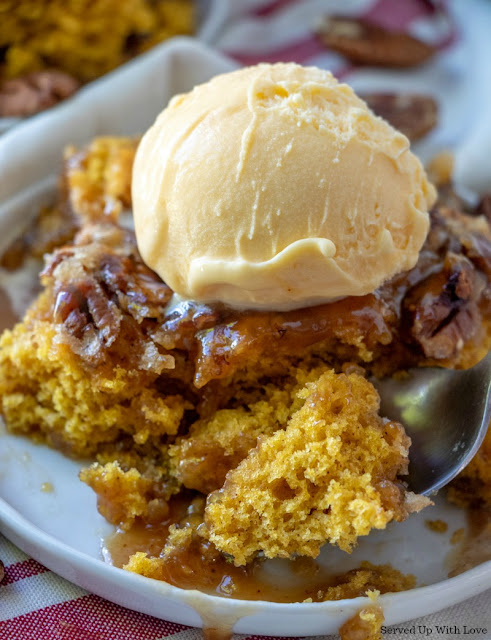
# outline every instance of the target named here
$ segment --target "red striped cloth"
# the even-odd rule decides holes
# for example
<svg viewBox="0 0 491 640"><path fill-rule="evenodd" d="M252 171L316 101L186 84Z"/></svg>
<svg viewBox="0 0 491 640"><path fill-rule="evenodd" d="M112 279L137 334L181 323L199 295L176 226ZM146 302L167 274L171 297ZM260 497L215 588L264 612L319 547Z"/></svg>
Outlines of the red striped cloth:
<svg viewBox="0 0 491 640"><path fill-rule="evenodd" d="M0 586L0 640L154 640L179 634L179 638L193 638L181 635L188 628L123 608L72 585L26 555L0 535L0 556L5 560L5 574Z"/></svg>
<svg viewBox="0 0 491 640"><path fill-rule="evenodd" d="M31 637L36 640L104 640L157 640L178 634L180 638L192 638L195 634L181 634L190 628L154 618L113 604L93 594L88 594L73 600L46 607L4 622L0 622L0 637L4 640L18 640Z"/></svg>
<svg viewBox="0 0 491 640"><path fill-rule="evenodd" d="M5 575L0 584L0 640L157 640L172 637L176 640L198 640L203 636L201 631L133 611L112 603L71 584L26 555L0 535L0 555L5 561ZM259 640L258 636L240 636L246 640Z"/></svg>
<svg viewBox="0 0 491 640"><path fill-rule="evenodd" d="M315 24L323 14L315 0L273 0L268 2L256 3L254 10L247 10L248 1L243 3L244 8L229 24L218 45L222 51L242 64L251 65L261 62L295 62L303 64L314 64L328 68L336 74L344 76L353 67L345 61L327 51L315 34ZM410 31L423 25L426 37L438 48L444 48L454 41L456 32L444 0L356 0L352 3L326 2L325 13L331 8L333 14L359 16L392 30Z"/></svg>
<svg viewBox="0 0 491 640"><path fill-rule="evenodd" d="M0 586L6 586L20 580L46 572L48 569L36 561L31 558L5 566L5 574Z"/></svg>

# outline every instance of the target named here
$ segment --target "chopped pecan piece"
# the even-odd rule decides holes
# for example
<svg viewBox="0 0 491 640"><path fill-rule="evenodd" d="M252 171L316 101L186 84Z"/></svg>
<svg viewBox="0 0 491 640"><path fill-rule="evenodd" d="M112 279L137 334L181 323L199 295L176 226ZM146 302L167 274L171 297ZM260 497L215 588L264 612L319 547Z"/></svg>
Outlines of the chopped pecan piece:
<svg viewBox="0 0 491 640"><path fill-rule="evenodd" d="M103 225L87 225L75 239L75 244L57 250L51 257L42 275L42 282L51 288L53 299L53 319L60 329L63 340L68 339L73 351L94 363L102 362L108 349L117 345L117 339L123 336L132 346L132 354L121 354L124 358L150 351L154 352L155 366L171 363L168 356L161 354L157 346L150 338L150 334L154 329L156 320L163 321L166 306L172 294L171 290L149 269L143 264L137 250L133 233L111 224Z"/></svg>
<svg viewBox="0 0 491 640"><path fill-rule="evenodd" d="M360 95L377 115L385 119L394 127L400 131L412 141L420 139L432 130L437 125L438 111L437 102L430 96L419 94L399 93L372 93Z"/></svg>
<svg viewBox="0 0 491 640"><path fill-rule="evenodd" d="M391 31L367 21L350 17L335 17L327 16L319 26L317 32L322 43L327 47L343 55L355 64L377 66L402 68L415 66L425 62L432 57L437 49L403 32Z"/></svg>
<svg viewBox="0 0 491 640"><path fill-rule="evenodd" d="M473 337L481 327L481 315L477 304L484 287L484 279L474 268L471 262L463 256L449 252L442 270L427 277L409 290L403 301L404 320L408 323L410 336L422 349L426 357L440 359L449 358L456 355L462 348L467 340Z"/></svg>
<svg viewBox="0 0 491 640"><path fill-rule="evenodd" d="M441 233L446 233L447 238L446 249L455 253L463 253L479 271L486 275L487 279L491 279L491 239L488 222L483 218L465 214L452 208L443 206L432 212L432 236L434 228L439 227Z"/></svg>
<svg viewBox="0 0 491 640"><path fill-rule="evenodd" d="M80 87L80 83L70 75L56 70L48 70L31 73L22 77L5 81L0 87L0 117L19 117L32 115L52 106L69 97Z"/></svg>

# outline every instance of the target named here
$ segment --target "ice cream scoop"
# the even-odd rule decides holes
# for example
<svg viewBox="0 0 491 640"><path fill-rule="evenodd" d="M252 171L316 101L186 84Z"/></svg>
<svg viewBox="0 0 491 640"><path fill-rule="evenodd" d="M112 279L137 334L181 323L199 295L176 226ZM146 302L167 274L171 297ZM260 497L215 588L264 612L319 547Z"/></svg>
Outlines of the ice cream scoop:
<svg viewBox="0 0 491 640"><path fill-rule="evenodd" d="M262 64L215 77L189 93L174 97L141 141L135 160L132 191L137 239L143 259L177 293L187 298L247 308L290 309L317 304L341 297L367 294L398 272L414 267L429 226L428 210L436 196L419 160L410 152L408 139L373 114L347 85L338 83L328 71L291 64Z"/></svg>

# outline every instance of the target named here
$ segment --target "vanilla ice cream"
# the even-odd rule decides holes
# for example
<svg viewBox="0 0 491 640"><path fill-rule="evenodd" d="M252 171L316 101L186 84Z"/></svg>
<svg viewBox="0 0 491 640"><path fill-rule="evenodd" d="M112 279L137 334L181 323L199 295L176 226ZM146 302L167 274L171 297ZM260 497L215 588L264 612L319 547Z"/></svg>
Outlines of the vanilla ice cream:
<svg viewBox="0 0 491 640"><path fill-rule="evenodd" d="M259 65L219 76L184 95L175 96L141 141L135 160L132 191L137 239L143 259L176 293L191 299L208 302L218 301L242 308L289 309L371 292L393 275L414 266L429 227L428 209L435 199L435 190L428 182L420 161L410 152L408 139L373 114L347 85L339 84L328 71L291 64Z"/></svg>

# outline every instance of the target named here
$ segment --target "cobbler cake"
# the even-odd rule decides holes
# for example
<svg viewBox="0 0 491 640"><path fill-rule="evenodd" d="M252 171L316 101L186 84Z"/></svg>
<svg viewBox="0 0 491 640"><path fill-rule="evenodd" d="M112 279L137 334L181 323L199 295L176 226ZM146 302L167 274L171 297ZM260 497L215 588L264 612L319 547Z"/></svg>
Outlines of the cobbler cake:
<svg viewBox="0 0 491 640"><path fill-rule="evenodd" d="M182 567L202 564L245 573L263 556L315 555L325 540L350 550L359 536L403 518L427 502L412 496L404 485L410 443L401 426L379 416L376 391L365 378L368 374L389 375L413 366L470 367L487 353L491 342L490 315L491 234L487 219L466 208L448 185L442 185L440 201L431 213L431 228L415 268L395 277L370 294L288 312L241 312L222 306L177 299L169 287L142 262L133 232L120 224L131 205L131 166L137 142L129 139L97 139L84 149L67 151L59 199L3 257L3 264L15 269L28 256L50 251L40 278L43 290L19 324L3 334L0 343L0 409L9 430L42 440L68 454L89 460L80 477L97 492L100 512L112 523L128 531L149 527L160 530L158 547L125 559L126 569L193 588ZM473 462L454 483L450 496L461 503L489 504L491 480L488 471L489 435ZM345 597L352 583L339 578L320 598ZM385 590L411 587L403 578L392 577ZM64 231L58 237L54 232L61 220Z"/></svg>
<svg viewBox="0 0 491 640"><path fill-rule="evenodd" d="M227 474L223 487L208 496L205 519L210 539L218 549L230 555L238 565L246 564L260 551L267 557L291 557L295 554L316 557L325 541L349 552L359 536L368 534L372 528L384 529L391 520L402 521L411 513L427 506L432 501L406 491L397 477L407 474L410 441L400 424L382 419L378 414L380 401L374 386L358 374L337 374L330 370L298 392L305 404L292 415L285 429L279 429L270 437L260 439L257 445L238 466Z"/></svg>

